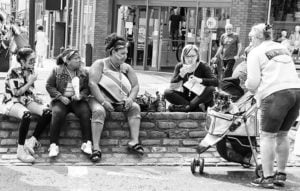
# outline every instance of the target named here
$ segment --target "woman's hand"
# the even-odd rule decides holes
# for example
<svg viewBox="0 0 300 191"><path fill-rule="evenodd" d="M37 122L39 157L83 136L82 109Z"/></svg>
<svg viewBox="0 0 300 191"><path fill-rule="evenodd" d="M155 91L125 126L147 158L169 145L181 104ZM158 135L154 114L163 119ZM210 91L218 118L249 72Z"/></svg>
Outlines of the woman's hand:
<svg viewBox="0 0 300 191"><path fill-rule="evenodd" d="M64 96L60 96L59 99L63 104L67 105L72 101L68 100L70 99Z"/></svg>
<svg viewBox="0 0 300 191"><path fill-rule="evenodd" d="M110 102L104 101L102 105L103 105L103 106L107 111L112 112L114 111L114 108Z"/></svg>
<svg viewBox="0 0 300 191"><path fill-rule="evenodd" d="M130 107L132 106L133 102L132 98L129 97L123 101L126 102L124 104L124 108L126 111L129 110Z"/></svg>
<svg viewBox="0 0 300 191"><path fill-rule="evenodd" d="M201 83L200 84L204 81L202 79L197 77L193 75L192 74L189 78L189 80L191 80L197 83Z"/></svg>
<svg viewBox="0 0 300 191"><path fill-rule="evenodd" d="M188 72L188 67L184 65L184 66L181 67L179 73L179 75L183 78Z"/></svg>
<svg viewBox="0 0 300 191"><path fill-rule="evenodd" d="M43 99L39 97L35 96L34 98L35 102L40 103L38 104L43 104Z"/></svg>
<svg viewBox="0 0 300 191"><path fill-rule="evenodd" d="M34 73L29 75L27 81L28 79L28 83L33 84L37 79L37 75L38 74Z"/></svg>
<svg viewBox="0 0 300 191"><path fill-rule="evenodd" d="M81 94L79 94L79 96L74 95L72 96L72 100L77 101L81 100L83 98Z"/></svg>

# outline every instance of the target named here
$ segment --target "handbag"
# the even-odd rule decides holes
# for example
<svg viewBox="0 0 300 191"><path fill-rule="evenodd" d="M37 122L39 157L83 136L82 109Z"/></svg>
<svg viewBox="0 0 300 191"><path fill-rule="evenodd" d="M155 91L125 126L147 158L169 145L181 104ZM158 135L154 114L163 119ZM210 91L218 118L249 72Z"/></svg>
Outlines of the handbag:
<svg viewBox="0 0 300 191"><path fill-rule="evenodd" d="M154 112L158 111L158 105L160 100L150 94L151 93L146 92L145 93L136 97L135 102L138 103L142 112Z"/></svg>

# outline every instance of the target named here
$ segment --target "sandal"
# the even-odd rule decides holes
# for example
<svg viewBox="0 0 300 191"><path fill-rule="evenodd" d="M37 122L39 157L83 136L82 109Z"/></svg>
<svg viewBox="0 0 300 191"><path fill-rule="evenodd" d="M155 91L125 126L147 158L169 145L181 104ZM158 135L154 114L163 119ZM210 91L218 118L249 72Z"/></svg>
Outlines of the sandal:
<svg viewBox="0 0 300 191"><path fill-rule="evenodd" d="M101 158L102 154L101 151L97 150L94 150L91 155L90 158L91 161L94 162L98 162Z"/></svg>
<svg viewBox="0 0 300 191"><path fill-rule="evenodd" d="M142 156L144 154L144 150L141 144L139 143L138 143L134 145L129 145L128 143L128 151L132 152L136 154L138 154Z"/></svg>

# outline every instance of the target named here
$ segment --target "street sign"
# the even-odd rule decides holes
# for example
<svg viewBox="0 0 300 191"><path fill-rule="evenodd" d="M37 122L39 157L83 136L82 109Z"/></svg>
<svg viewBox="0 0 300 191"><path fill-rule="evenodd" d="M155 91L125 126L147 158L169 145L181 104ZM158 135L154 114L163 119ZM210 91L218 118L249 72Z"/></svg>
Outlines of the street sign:
<svg viewBox="0 0 300 191"><path fill-rule="evenodd" d="M206 24L209 29L212 29L217 27L217 20L213 17L209 17L207 20Z"/></svg>

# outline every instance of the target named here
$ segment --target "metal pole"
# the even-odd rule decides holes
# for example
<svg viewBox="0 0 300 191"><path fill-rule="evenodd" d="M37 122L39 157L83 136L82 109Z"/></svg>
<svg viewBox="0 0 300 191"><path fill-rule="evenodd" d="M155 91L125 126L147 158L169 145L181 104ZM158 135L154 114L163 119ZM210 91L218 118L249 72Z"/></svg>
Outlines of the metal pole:
<svg viewBox="0 0 300 191"><path fill-rule="evenodd" d="M34 48L35 34L35 0L30 0L29 9L29 45L32 47L30 48Z"/></svg>
<svg viewBox="0 0 300 191"><path fill-rule="evenodd" d="M268 10L267 23L268 24L270 24L270 20L271 8L272 0L269 0Z"/></svg>
<svg viewBox="0 0 300 191"><path fill-rule="evenodd" d="M69 27L69 12L70 14L69 9L70 9L69 6L69 0L66 0L66 4L65 8L67 9L66 12L66 18L65 33L65 40L64 47L67 48L68 46Z"/></svg>

